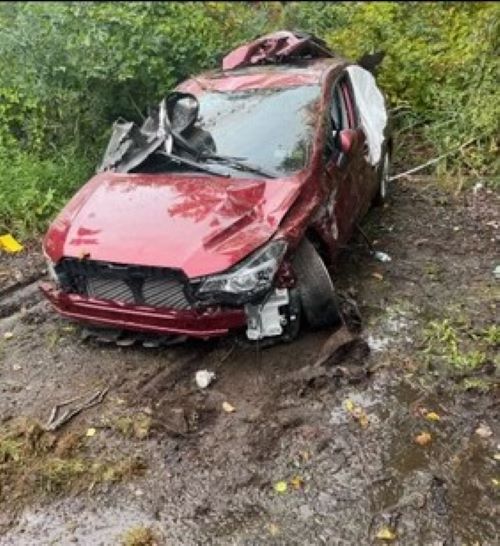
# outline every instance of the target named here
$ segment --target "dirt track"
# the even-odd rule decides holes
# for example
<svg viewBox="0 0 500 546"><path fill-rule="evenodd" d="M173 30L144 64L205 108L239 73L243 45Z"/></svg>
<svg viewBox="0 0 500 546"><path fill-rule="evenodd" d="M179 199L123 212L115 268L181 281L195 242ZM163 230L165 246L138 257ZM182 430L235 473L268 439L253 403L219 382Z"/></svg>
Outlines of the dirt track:
<svg viewBox="0 0 500 546"><path fill-rule="evenodd" d="M85 411L52 435L24 426L16 458L0 447L0 545L119 544L124 532L135 527L151 528L159 544L358 545L382 543L375 535L385 527L395 533L394 545L493 545L499 543L498 490L499 485L498 336L494 332L498 283L492 273L498 262L498 195L484 189L464 191L456 197L437 189L428 179L397 184L388 207L371 211L364 226L378 248L393 257L390 263L375 262L361 239L355 239L340 259L336 273L338 289L355 297L363 318L362 337L372 349L366 356L361 345L318 368L311 367L332 332L304 332L296 342L260 351L240 348L232 339L160 349L109 346L81 340L81 330L59 319L30 292L31 272L40 270L40 260L34 251L27 257L1 258L0 270L12 273L2 277L0 317L0 439L16 427L22 415L46 423L53 405L108 385L110 389L103 403ZM206 368L215 372L218 379L203 392L194 383L195 371ZM453 334L459 341L459 355L452 360L446 349ZM416 444L415 437L425 431L432 437L427 445ZM279 494L274 488L279 481L287 481L287 490ZM225 400L237 409L233 414L222 411ZM438 414L440 421L426 419L429 411ZM436 337L424 334L434 322ZM22 302L29 308L16 313Z"/></svg>

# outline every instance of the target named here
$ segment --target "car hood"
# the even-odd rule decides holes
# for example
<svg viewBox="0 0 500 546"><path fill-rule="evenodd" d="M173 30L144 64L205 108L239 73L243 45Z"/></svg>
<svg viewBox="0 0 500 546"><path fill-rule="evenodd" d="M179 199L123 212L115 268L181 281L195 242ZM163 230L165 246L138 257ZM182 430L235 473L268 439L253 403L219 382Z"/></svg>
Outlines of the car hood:
<svg viewBox="0 0 500 546"><path fill-rule="evenodd" d="M45 253L55 262L64 257L77 257L118 263L165 267L181 269L191 278L222 271L235 264L273 236L280 222L298 195L301 185L296 178L264 180L182 175L117 174L108 172L96 175L79 191L61 212L49 229L44 241Z"/></svg>

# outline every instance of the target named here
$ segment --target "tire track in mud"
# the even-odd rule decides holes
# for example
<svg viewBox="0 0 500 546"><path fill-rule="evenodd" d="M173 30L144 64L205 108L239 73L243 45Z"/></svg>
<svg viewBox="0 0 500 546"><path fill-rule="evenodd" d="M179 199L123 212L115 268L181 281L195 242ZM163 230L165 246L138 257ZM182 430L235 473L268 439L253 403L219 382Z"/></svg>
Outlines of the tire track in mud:
<svg viewBox="0 0 500 546"><path fill-rule="evenodd" d="M33 306L43 299L38 287L39 281L42 277L41 274L36 280L18 284L4 291L0 295L0 320L14 314L24 308L26 309Z"/></svg>

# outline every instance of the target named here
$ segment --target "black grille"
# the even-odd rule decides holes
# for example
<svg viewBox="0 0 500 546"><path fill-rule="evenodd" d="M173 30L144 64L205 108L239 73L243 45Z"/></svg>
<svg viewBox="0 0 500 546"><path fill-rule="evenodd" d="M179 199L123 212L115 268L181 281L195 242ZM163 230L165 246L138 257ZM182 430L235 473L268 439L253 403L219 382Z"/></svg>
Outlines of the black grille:
<svg viewBox="0 0 500 546"><path fill-rule="evenodd" d="M111 300L129 304L137 304L163 308L178 309L190 309L193 305L189 293L189 286L186 279L182 273L176 270L162 268L115 264L103 262L65 258L56 267L63 289L67 292L100 299Z"/></svg>

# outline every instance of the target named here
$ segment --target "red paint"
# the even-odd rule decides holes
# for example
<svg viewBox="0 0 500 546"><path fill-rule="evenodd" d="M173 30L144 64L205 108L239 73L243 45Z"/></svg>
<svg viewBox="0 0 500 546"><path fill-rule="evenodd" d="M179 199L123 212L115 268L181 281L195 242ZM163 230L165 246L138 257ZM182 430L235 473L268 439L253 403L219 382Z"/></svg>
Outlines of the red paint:
<svg viewBox="0 0 500 546"><path fill-rule="evenodd" d="M214 78L214 74L209 74L188 80L180 85L177 89L180 91L197 95L207 91L218 91L222 92L241 91L250 89L271 88L282 88L294 86L314 84L318 82L322 70L303 70L293 69L288 72L284 72L282 67L275 68L271 67L275 70L264 70L269 67L263 67L263 72L259 73L252 73L230 76L226 74L218 75ZM332 60L326 61L318 61L317 68L323 67L336 62Z"/></svg>
<svg viewBox="0 0 500 546"><path fill-rule="evenodd" d="M64 293L55 289L48 283L41 283L40 289L60 314L67 318L99 325L156 333L182 335L201 338L220 336L226 334L231 330L239 329L246 325L245 315L242 309L227 309L210 312L161 310L143 306L118 305L108 302L86 298L77 295Z"/></svg>
<svg viewBox="0 0 500 546"><path fill-rule="evenodd" d="M308 83L321 83L322 92L310 162L303 171L282 179L249 178L227 179L206 174L129 174L105 173L94 176L73 198L53 222L43 242L45 252L55 263L63 257L80 257L85 254L92 260L182 269L189 279L224 271L272 238L283 238L289 243L289 253L277 276L277 285L291 287L296 282L289 261L307 229L314 232L333 258L350 237L356 220L368 207L377 189L377 173L365 162L361 149L361 139L354 139L347 169L339 171L333 158L325 158L326 132L326 116L333 84L347 63L338 59L321 59L301 63L301 67L273 66L253 67L233 72L213 73L190 79L179 86L178 90L200 94L208 90L231 91L258 87L271 88ZM243 309L208 311L172 311L93 300L69 294L44 286L42 291L62 315L79 320L116 327L165 333L180 333L198 337L221 335L246 324ZM264 134L262 144L266 145Z"/></svg>
<svg viewBox="0 0 500 546"><path fill-rule="evenodd" d="M289 31L280 31L261 37L254 41L243 45L234 50L224 57L222 66L224 70L231 70L245 66L254 65L273 59L284 59L296 56L329 57L333 55L325 46L321 46L310 39L310 37L303 37Z"/></svg>
<svg viewBox="0 0 500 546"><path fill-rule="evenodd" d="M281 220L299 191L301 182L293 179L248 181L206 176L159 175L100 173L89 182L89 189L76 195L48 231L44 242L47 255L56 263L63 257L80 257L84 251L90 259L117 263L168 267L181 269L191 278L219 272L242 260L247 254L270 239L277 229ZM79 237L82 231L95 233L92 237Z"/></svg>

